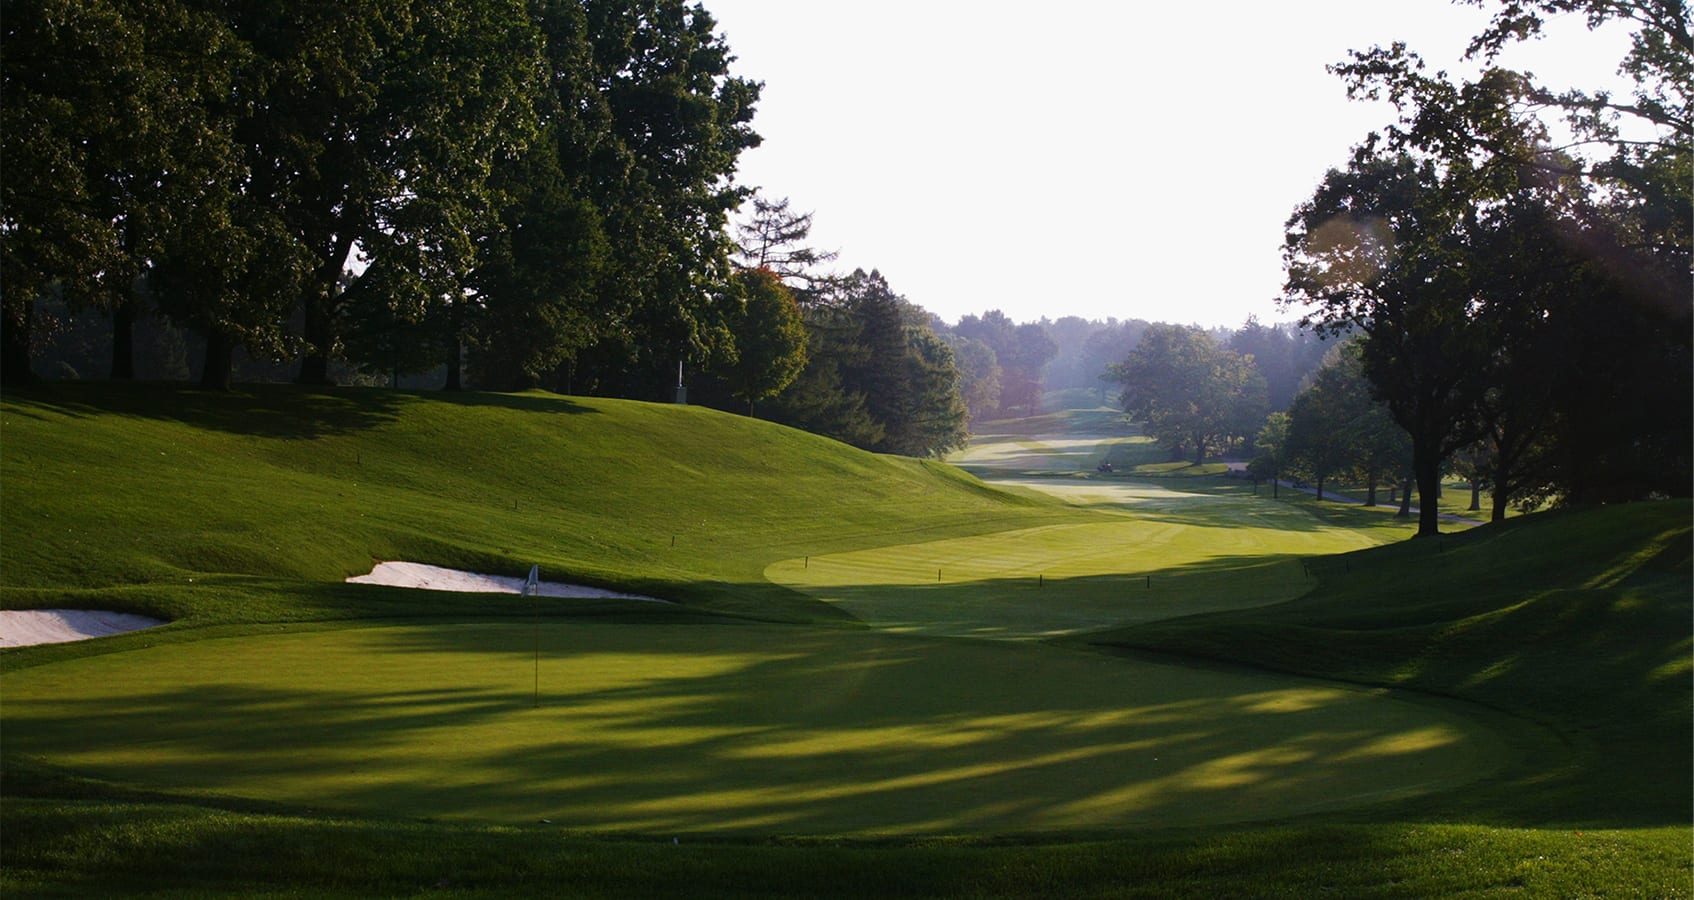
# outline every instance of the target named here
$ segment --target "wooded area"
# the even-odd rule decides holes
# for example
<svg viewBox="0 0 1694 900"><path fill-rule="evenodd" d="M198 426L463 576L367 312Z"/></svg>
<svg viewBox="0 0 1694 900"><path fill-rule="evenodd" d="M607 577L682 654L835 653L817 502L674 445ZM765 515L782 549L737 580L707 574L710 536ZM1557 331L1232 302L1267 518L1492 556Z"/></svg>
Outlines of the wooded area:
<svg viewBox="0 0 1694 900"><path fill-rule="evenodd" d="M1417 486L1424 534L1435 531L1434 491L1449 468L1490 486L1497 519L1511 503L1593 502L1690 493L1694 398L1690 310L1692 54L1684 2L1476 1L1494 16L1469 49L1483 71L1469 82L1433 73L1402 44L1359 51L1331 68L1354 96L1390 100L1401 118L1363 140L1286 222L1284 303L1300 327L1247 322L1234 332L1130 319L1015 322L996 309L948 324L899 294L878 271L826 272L833 255L808 245L812 215L735 183L738 156L761 140L751 125L761 86L731 72L732 56L708 11L678 0L382 0L237 8L188 0L6 2L0 127L4 377L8 386L50 377L191 378L220 390L239 378L559 392L665 400L685 386L691 401L762 416L877 451L928 456L963 446L972 420L1037 414L1045 402L1108 402L1108 390L1179 458L1229 452L1254 459L1254 473ZM1492 61L1562 13L1631 26L1634 44L1620 66L1634 92L1550 91Z"/></svg>

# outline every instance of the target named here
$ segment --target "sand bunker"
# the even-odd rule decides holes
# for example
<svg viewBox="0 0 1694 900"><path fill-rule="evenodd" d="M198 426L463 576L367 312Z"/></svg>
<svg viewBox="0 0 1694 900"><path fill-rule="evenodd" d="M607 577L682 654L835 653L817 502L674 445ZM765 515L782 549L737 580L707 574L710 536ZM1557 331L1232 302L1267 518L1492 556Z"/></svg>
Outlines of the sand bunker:
<svg viewBox="0 0 1694 900"><path fill-rule="evenodd" d="M377 564L370 574L346 578L350 583L366 583L454 592L485 593L521 593L526 582L524 578L499 576L467 572L423 564L404 562L385 562ZM547 597L589 599L611 598L666 603L671 601L571 584L543 581L539 585L539 595Z"/></svg>
<svg viewBox="0 0 1694 900"><path fill-rule="evenodd" d="M154 627L164 624L161 620L139 615L104 611L51 609L47 610L0 610L0 647L12 647L82 640Z"/></svg>

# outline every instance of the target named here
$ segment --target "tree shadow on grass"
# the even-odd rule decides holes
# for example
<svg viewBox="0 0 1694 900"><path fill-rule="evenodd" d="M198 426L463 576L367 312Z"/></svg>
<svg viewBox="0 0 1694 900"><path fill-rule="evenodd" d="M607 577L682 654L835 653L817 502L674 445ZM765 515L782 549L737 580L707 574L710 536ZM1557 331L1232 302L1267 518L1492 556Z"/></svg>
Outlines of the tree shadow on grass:
<svg viewBox="0 0 1694 900"><path fill-rule="evenodd" d="M969 833L1209 824L1332 811L1446 790L1484 774L1499 761L1492 737L1464 719L1297 679L1180 669L1035 648L771 627L560 626L543 630L539 664L528 631L512 624L469 627L374 629L173 649L141 678L118 676L54 696L14 688L8 699L8 744L79 771L151 788L223 794L388 816L440 816L648 833ZM238 650L245 673L215 663Z"/></svg>
<svg viewBox="0 0 1694 900"><path fill-rule="evenodd" d="M1390 521L1388 509L1316 501L1304 496L1273 500L1267 485L1256 489L1250 482L1221 476L1170 477L1056 475L1052 473L995 471L982 475L989 483L1006 482L1041 491L1046 482L1055 494L1077 508L1131 516L1151 522L1217 528L1259 527L1298 532L1316 532L1339 529L1404 528L1404 521ZM1090 493L1087 497L1075 497L1077 487Z"/></svg>
<svg viewBox="0 0 1694 900"><path fill-rule="evenodd" d="M107 382L61 382L7 392L7 401L19 414L30 415L34 409L76 418L98 415L120 415L178 423L209 430L260 437L305 439L357 433L395 421L406 407L422 402L445 402L457 405L502 408L533 413L578 414L594 411L567 398L534 394L428 393L375 388L244 385L228 392L210 392L178 384L142 384Z"/></svg>
<svg viewBox="0 0 1694 900"><path fill-rule="evenodd" d="M883 582L840 584L791 582L786 586L838 606L879 630L910 634L1027 640L1050 638L1203 613L1265 606L1301 596L1313 586L1300 560L1292 557L1222 556L1139 572L1064 577L1035 572L1015 577L950 580L932 564L903 573L885 573ZM827 574L829 560L811 560L806 573Z"/></svg>

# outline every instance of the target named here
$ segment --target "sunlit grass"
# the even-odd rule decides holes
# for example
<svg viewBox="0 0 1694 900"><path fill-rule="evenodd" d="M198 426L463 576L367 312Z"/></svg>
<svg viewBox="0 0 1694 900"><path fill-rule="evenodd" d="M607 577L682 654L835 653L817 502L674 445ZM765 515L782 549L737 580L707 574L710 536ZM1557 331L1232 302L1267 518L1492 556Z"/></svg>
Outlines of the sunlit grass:
<svg viewBox="0 0 1694 900"><path fill-rule="evenodd" d="M882 629L924 634L1009 638L1048 637L1208 611L1254 607L1293 599L1314 586L1301 559L1363 549L1409 535L1410 524L1356 510L1338 510L1303 501L1275 502L1240 479L1113 476L1057 477L1099 453L1146 441L1103 415L1050 415L1048 425L1105 428L1104 433L1050 434L1038 439L1013 431L978 437L959 459L995 485L1054 497L1074 508L1105 514L1088 521L782 560L765 568L764 577L831 603Z"/></svg>
<svg viewBox="0 0 1694 900"><path fill-rule="evenodd" d="M224 397L170 389L75 386L5 396L0 601L8 605L104 605L178 618L153 633L5 653L2 892L9 896L127 894L777 896L1600 896L1688 894L1688 505L1614 508L1415 542L1390 514L1284 495L1214 475L1133 476L1120 467L1170 462L1111 410L1078 410L985 428L974 477L934 463L883 458L712 411L572 398L261 389ZM538 671L529 603L340 584L382 557L572 578L681 599L683 607L605 602L544 606ZM954 636L1031 637L1157 650L1150 658ZM880 625L944 638L878 635L842 610ZM1338 678L1303 681L1246 665Z"/></svg>
<svg viewBox="0 0 1694 900"><path fill-rule="evenodd" d="M528 625L464 624L259 634L101 656L33 668L7 676L7 748L83 773L148 788L384 816L471 819L622 831L956 833L1214 823L1285 816L1437 791L1487 775L1500 755L1497 737L1475 718L1329 685L987 643L883 638L850 631L755 627L576 624L542 626L539 665Z"/></svg>

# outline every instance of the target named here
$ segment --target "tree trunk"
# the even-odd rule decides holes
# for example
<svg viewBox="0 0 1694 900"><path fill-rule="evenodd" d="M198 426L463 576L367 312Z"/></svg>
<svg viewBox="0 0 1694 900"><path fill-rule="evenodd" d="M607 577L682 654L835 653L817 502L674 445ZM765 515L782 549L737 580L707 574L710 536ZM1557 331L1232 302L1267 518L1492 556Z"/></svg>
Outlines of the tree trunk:
<svg viewBox="0 0 1694 900"><path fill-rule="evenodd" d="M1406 476L1400 488L1400 501L1399 509L1396 515L1397 518L1409 518L1411 498L1413 489L1412 484L1412 477Z"/></svg>
<svg viewBox="0 0 1694 900"><path fill-rule="evenodd" d="M1377 480L1375 475L1369 476L1369 484L1367 492L1366 507L1374 507L1378 505L1377 500Z"/></svg>
<svg viewBox="0 0 1694 900"><path fill-rule="evenodd" d="M307 385L326 385L332 383L328 373L329 355L333 346L333 336L326 298L308 298L305 305L304 315L303 336L308 349L302 358L297 383Z"/></svg>
<svg viewBox="0 0 1694 900"><path fill-rule="evenodd" d="M1326 478L1325 476L1319 476L1317 479L1316 494L1316 499L1321 502L1323 500L1324 486Z"/></svg>
<svg viewBox="0 0 1694 900"><path fill-rule="evenodd" d="M213 328L206 335L206 347L200 382L201 389L217 391L229 391L231 387L233 363L234 342L225 334Z"/></svg>
<svg viewBox="0 0 1694 900"><path fill-rule="evenodd" d="M1480 480L1472 476L1470 483L1471 495L1471 500L1467 511L1480 511Z"/></svg>
<svg viewBox="0 0 1694 900"><path fill-rule="evenodd" d="M0 382L8 386L23 386L33 382L30 354L30 333L34 304L33 300L5 302L4 311L0 316Z"/></svg>
<svg viewBox="0 0 1694 900"><path fill-rule="evenodd" d="M446 381L443 387L443 391L457 392L463 390L462 377L462 346L456 334L447 341L449 348L446 361Z"/></svg>
<svg viewBox="0 0 1694 900"><path fill-rule="evenodd" d="M1440 465L1441 459L1431 446L1418 444L1414 439L1413 468L1418 495L1419 511L1417 537L1435 536L1439 534Z"/></svg>
<svg viewBox="0 0 1694 900"><path fill-rule="evenodd" d="M113 328L111 380L133 380L135 376L134 371L134 326L138 308L136 300L132 296L122 302L113 310L112 321Z"/></svg>
<svg viewBox="0 0 1694 900"><path fill-rule="evenodd" d="M1503 492L1496 490L1492 498L1490 518L1490 522L1497 523L1505 521L1508 504L1508 496Z"/></svg>
<svg viewBox="0 0 1694 900"><path fill-rule="evenodd" d="M344 219L333 223L340 227L321 238L328 241L333 234L333 243L329 248L329 254L315 272L315 285L303 300L304 316L303 335L309 349L302 360L297 383L312 385L333 385L327 370L336 345L335 320L341 302L340 283L354 244L352 229Z"/></svg>

